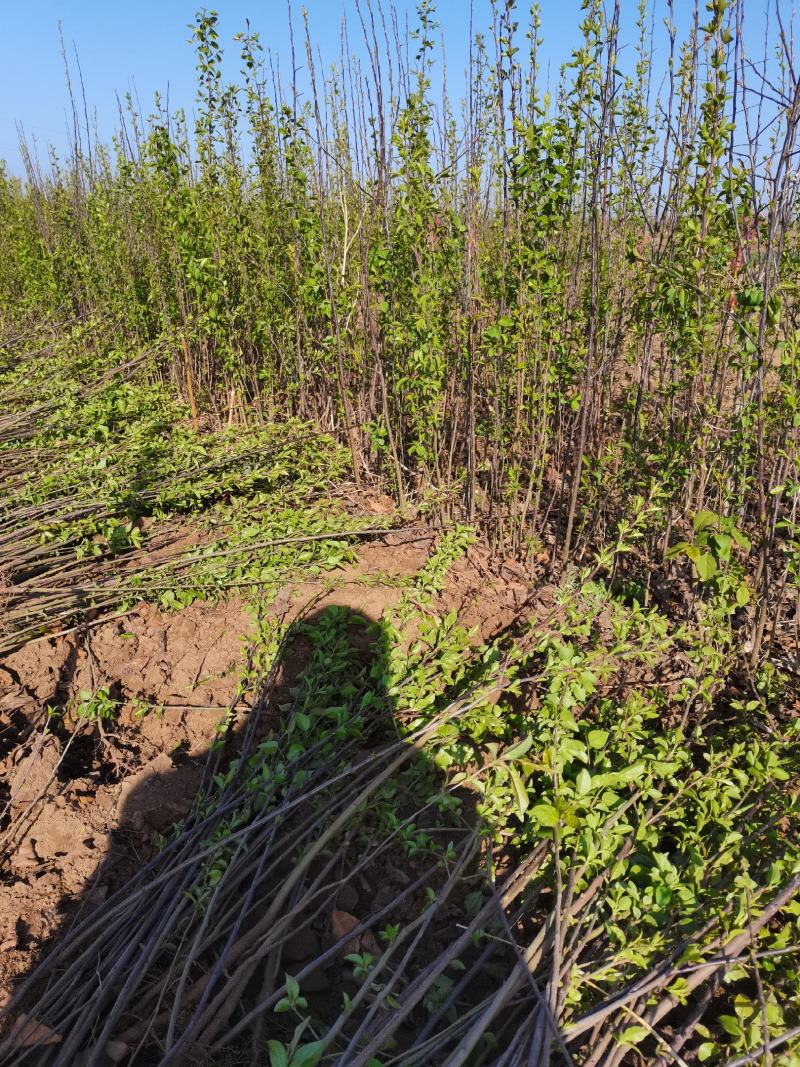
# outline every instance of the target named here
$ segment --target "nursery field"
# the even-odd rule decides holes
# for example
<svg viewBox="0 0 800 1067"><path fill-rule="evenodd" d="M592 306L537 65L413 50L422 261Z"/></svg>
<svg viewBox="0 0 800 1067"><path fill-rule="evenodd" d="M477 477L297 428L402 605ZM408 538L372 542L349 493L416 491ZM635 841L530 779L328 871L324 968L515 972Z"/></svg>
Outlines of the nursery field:
<svg viewBox="0 0 800 1067"><path fill-rule="evenodd" d="M362 1067L800 1066L800 231L797 218L799 89L788 10L777 9L754 56L743 28L759 4L713 0L679 30L672 5L587 2L561 73L542 70L539 16L505 0L474 6L475 33L464 80L441 68L435 5L422 0L408 32L398 12L364 0L328 68L305 22L296 22L290 80L251 27L222 43L215 12L201 11L190 29L198 63L194 112L123 102L114 140L99 144L84 101L73 97L72 152L43 164L23 138L24 175L0 175L0 1065L94 1066L179 1064ZM223 78L223 45L241 59L238 82Z"/></svg>

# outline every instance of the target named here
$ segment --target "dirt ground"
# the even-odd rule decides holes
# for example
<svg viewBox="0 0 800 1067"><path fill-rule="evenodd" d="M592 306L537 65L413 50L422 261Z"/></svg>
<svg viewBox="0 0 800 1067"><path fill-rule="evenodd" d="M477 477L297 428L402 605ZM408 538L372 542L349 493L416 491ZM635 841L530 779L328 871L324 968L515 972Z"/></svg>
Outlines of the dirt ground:
<svg viewBox="0 0 800 1067"><path fill-rule="evenodd" d="M225 713L233 707L243 722L248 707L236 701L253 621L243 600L233 597L220 602L198 602L178 613L165 614L152 605L142 604L122 618L97 622L69 635L35 640L0 660L0 859L0 1002L5 1002L47 942L79 908L91 908L138 868L152 851L160 835L187 813L200 782L204 756ZM302 582L283 590L269 609L288 623L313 603L315 610L341 604L377 620L403 592L396 580L414 574L425 562L436 541L434 532L394 533L360 548L357 561L334 574L332 582ZM518 563L492 567L482 553L473 549L454 567L435 607L444 611L455 608L462 624L475 630L476 641L501 632L524 612L534 593L530 579ZM102 688L121 705L113 726L99 745L95 730L45 731L49 706L64 707L85 691L95 693Z"/></svg>

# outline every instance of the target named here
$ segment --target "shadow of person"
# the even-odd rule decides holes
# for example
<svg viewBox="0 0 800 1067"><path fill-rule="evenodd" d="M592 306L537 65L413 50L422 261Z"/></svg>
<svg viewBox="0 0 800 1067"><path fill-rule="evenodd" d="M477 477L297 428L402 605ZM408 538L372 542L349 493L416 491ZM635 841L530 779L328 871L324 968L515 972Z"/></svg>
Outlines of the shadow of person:
<svg viewBox="0 0 800 1067"><path fill-rule="evenodd" d="M249 677L261 677L250 711L239 722L233 713L202 760L191 759L142 781L125 796L116 842L87 887L79 914L49 945L10 1003L11 1028L0 1048L0 1063L98 1067L113 1063L313 1063L315 1033L355 1049L380 1031L388 1011L396 1014L393 1041L408 1023L397 1007L397 993L441 955L463 907L465 872L475 868L479 846L471 795L444 788L441 774L421 750L431 729L394 706L392 652L396 636L384 621L369 619L345 606L309 612L289 626L269 667L261 667L257 648L248 663ZM143 821L165 828L162 844L139 870L132 870L124 836L140 829ZM453 1009L441 968L419 988L439 997L427 1014ZM97 905L98 884L111 890Z"/></svg>

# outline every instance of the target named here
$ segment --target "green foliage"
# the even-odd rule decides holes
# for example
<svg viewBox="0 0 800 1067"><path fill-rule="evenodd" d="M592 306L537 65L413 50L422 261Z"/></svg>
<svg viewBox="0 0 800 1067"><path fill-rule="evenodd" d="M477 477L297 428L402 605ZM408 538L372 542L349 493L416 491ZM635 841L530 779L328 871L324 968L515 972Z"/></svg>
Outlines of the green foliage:
<svg viewBox="0 0 800 1067"><path fill-rule="evenodd" d="M380 955L361 944L345 958L359 989L334 1019L291 974L275 989L261 1051L274 1067L312 1067L328 1054L352 1059L369 1045L401 1062L394 1041L421 1041L409 1063L444 1061L463 1038L457 1062L488 1061L513 1040L535 1062L543 992L566 1042L600 1062L630 1055L726 1063L799 1025L800 979L791 957L800 936L795 892L769 912L799 871L798 723L781 657L796 637L800 428L796 170L790 165L799 121L791 84L760 94L759 130L739 144L753 89L736 41L741 9L715 0L682 40L669 20L662 49L641 2L632 54L610 5L584 0L577 47L543 95L537 8L523 39L513 0L490 4L491 34L474 38L463 114L433 97L438 30L433 0L419 2L413 56L399 63L368 35L369 75L348 58L321 78L307 40L308 94L273 77L256 32L237 34L241 83L226 84L217 13L201 10L190 27L198 82L194 121L156 99L148 118L129 106L114 142L15 178L0 170L0 464L8 485L0 532L9 579L3 648L97 610L128 609L143 598L172 611L237 588L250 604L255 638L240 694L256 697L285 648L304 641L312 650L279 711L280 727L225 764L231 716L220 723L212 782L163 854L199 835L182 876L168 965L183 951L181 989L191 988L208 944L229 942L231 904L255 875L242 844L265 827L283 852L259 883L275 912L266 974L275 975L291 909L319 912L310 860L359 866L391 849L411 871L432 870L415 906L380 918ZM337 607L285 628L267 609L283 585L299 580L335 584L335 570L353 559L352 537L373 523L331 489L350 478L392 490L402 517L413 507L439 523L435 550L382 618L368 621ZM549 573L554 608L483 645L441 601L456 562L482 537L497 562L512 554ZM442 963L423 935L448 908L465 919L460 952ZM81 695L66 716L102 731L118 704L105 688ZM680 1032L663 1015L700 1010L682 1052L664 1043ZM468 969L489 949L496 954L477 994ZM718 983L707 1007L697 993L696 975ZM190 535L191 547L166 551L174 532ZM383 778L383 750L405 753ZM335 842L323 838L341 815Z"/></svg>
<svg viewBox="0 0 800 1067"><path fill-rule="evenodd" d="M107 688L100 688L96 692L82 691L69 710L71 716L78 725L100 723L115 719L118 708L118 701L112 698Z"/></svg>
<svg viewBox="0 0 800 1067"><path fill-rule="evenodd" d="M670 99L649 100L645 87L652 79L648 14L639 8L635 60L628 66L618 24L587 2L578 43L551 94L542 94L538 75L539 15L532 13L526 58L514 4L498 5L491 40L476 36L464 119L431 93L438 32L433 2L419 4L413 61L390 106L379 73L393 56L375 55L374 83L359 104L347 98L354 71L335 67L322 83L313 68L310 100L274 87L258 35L248 27L234 38L241 60L241 83L226 84L217 13L201 10L190 27L198 74L195 122L155 101L151 116L129 111L114 143L19 180L0 172L0 301L5 332L64 315L112 326L120 346L162 348L174 382L191 408L243 409L337 426L355 476L369 461L387 478L400 503L416 493L448 515L463 495L469 518L491 515L497 546L518 548L550 528L569 552L603 536L630 498L659 483L666 494L658 536L678 514L709 507L750 532L765 519L763 499L780 484L777 521L785 520L796 474L796 342L790 325L795 296L796 234L779 206L792 196L788 187L761 208L762 178L778 169L782 183L794 180L776 161L780 135L740 152L731 109L746 106L748 87L730 79L735 43L729 4L710 2L704 27L668 48ZM105 540L124 547L126 532L109 530ZM761 505L747 495L758 483Z"/></svg>
<svg viewBox="0 0 800 1067"><path fill-rule="evenodd" d="M668 552L670 557L683 555L692 561L696 575L702 583L713 583L715 592L719 595L729 590L731 583L744 574L744 567L731 562L734 548L747 552L752 548L750 541L731 519L704 510L698 513L693 520L695 535L693 542L677 542ZM750 601L750 593L746 583L740 582L735 589L735 606L743 607Z"/></svg>

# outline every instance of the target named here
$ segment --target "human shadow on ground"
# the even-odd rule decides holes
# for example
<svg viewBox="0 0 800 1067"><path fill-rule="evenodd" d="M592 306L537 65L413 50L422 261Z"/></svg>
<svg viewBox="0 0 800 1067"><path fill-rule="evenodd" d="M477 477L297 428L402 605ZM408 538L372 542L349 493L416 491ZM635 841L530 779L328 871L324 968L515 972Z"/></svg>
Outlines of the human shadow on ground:
<svg viewBox="0 0 800 1067"><path fill-rule="evenodd" d="M0 1064L101 1067L114 1063L131 1064L313 1062L314 1036L335 1035L340 1064L369 1061L369 1049L387 1044L425 1048L433 1035L457 1023L457 999L467 985L495 985L489 974L504 950L464 945L457 962L464 978L446 974L448 947L470 930L468 897L483 886L473 794L445 788L442 775L423 751L424 731L408 731L411 715L396 707L390 691L390 655L394 636L386 624L341 606L310 612L291 624L246 716L232 719L203 758L183 758L165 774L154 774L128 793L110 850L86 887L80 912L52 939L9 1006L12 1029L0 1046ZM128 842L146 819L172 823L177 798L185 798L185 816L138 870ZM414 989L410 1008L401 1004L402 993ZM98 886L109 889L105 900L96 904Z"/></svg>

